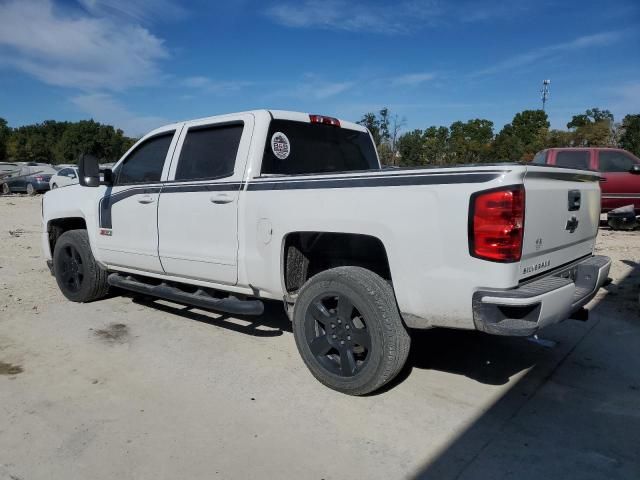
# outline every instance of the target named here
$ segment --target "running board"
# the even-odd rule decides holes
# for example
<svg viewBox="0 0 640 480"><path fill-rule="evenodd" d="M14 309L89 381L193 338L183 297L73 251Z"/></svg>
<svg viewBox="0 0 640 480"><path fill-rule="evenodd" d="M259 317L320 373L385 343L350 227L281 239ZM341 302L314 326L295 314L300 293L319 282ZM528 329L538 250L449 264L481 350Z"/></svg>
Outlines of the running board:
<svg viewBox="0 0 640 480"><path fill-rule="evenodd" d="M256 299L248 300L242 300L234 297L220 298L216 298L210 295L200 288L194 293L185 292L179 288L162 283L157 285L145 283L130 276L126 276L117 273L113 273L108 276L108 283L112 286L132 291L138 293L153 296L180 303L184 303L190 305L200 308L207 309L238 315L256 316L264 314L264 305L262 301Z"/></svg>

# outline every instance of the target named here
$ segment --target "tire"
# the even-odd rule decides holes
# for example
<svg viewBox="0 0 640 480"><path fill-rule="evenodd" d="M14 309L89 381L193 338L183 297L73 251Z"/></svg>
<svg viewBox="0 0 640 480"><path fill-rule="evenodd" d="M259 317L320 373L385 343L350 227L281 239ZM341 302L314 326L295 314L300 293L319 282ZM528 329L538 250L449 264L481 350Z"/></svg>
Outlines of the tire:
<svg viewBox="0 0 640 480"><path fill-rule="evenodd" d="M10 194L11 193L11 189L9 185L7 183L3 183L2 186L2 193L6 195Z"/></svg>
<svg viewBox="0 0 640 480"><path fill-rule="evenodd" d="M26 193L31 196L35 195L37 193L34 187L31 183L28 183L26 187Z"/></svg>
<svg viewBox="0 0 640 480"><path fill-rule="evenodd" d="M101 298L107 295L109 288L107 281L107 271L101 268L94 259L90 246L87 231L83 230L71 230L62 234L56 242L53 255L53 265L55 277L60 290L67 299L76 302L90 302Z"/></svg>
<svg viewBox="0 0 640 480"><path fill-rule="evenodd" d="M315 378L328 387L348 395L365 395L378 389L393 379L400 371L406 362L410 347L410 338L402 322L391 286L382 278L369 270L359 267L346 266L327 270L316 275L307 281L300 291L294 308L292 328L298 350L305 363Z"/></svg>

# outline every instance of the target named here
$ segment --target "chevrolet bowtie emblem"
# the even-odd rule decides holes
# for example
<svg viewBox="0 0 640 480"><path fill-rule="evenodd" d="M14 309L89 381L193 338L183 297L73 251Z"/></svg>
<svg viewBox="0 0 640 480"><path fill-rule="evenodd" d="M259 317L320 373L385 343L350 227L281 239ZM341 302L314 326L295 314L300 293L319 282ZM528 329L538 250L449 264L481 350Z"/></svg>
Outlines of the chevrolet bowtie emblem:
<svg viewBox="0 0 640 480"><path fill-rule="evenodd" d="M567 221L565 229L572 233L577 229L579 222L579 221L576 216L572 216L570 220Z"/></svg>

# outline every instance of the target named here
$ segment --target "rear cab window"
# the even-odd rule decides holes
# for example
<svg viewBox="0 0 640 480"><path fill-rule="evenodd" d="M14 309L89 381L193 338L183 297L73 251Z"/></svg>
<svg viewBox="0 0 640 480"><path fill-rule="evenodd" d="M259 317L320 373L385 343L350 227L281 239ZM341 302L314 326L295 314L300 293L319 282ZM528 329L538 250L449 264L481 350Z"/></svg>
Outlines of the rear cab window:
<svg viewBox="0 0 640 480"><path fill-rule="evenodd" d="M368 132L359 131L332 125L279 119L273 119L270 125L265 145L261 173L263 175L296 175L359 171L380 169L376 151Z"/></svg>

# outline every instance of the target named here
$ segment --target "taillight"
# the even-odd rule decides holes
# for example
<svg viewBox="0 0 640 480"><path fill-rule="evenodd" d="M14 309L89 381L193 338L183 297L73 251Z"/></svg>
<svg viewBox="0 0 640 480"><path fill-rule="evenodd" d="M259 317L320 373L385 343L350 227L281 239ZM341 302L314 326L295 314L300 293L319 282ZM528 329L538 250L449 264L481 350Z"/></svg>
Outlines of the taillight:
<svg viewBox="0 0 640 480"><path fill-rule="evenodd" d="M312 115L314 114L310 115L309 116L311 123L318 123L340 127L340 121L336 118L319 115Z"/></svg>
<svg viewBox="0 0 640 480"><path fill-rule="evenodd" d="M477 193L472 196L470 209L469 242L471 256L498 262L517 262L521 259L524 227L525 193L524 186L520 185Z"/></svg>
<svg viewBox="0 0 640 480"><path fill-rule="evenodd" d="M43 181L43 177L41 176L35 176L35 180L41 182Z"/></svg>

